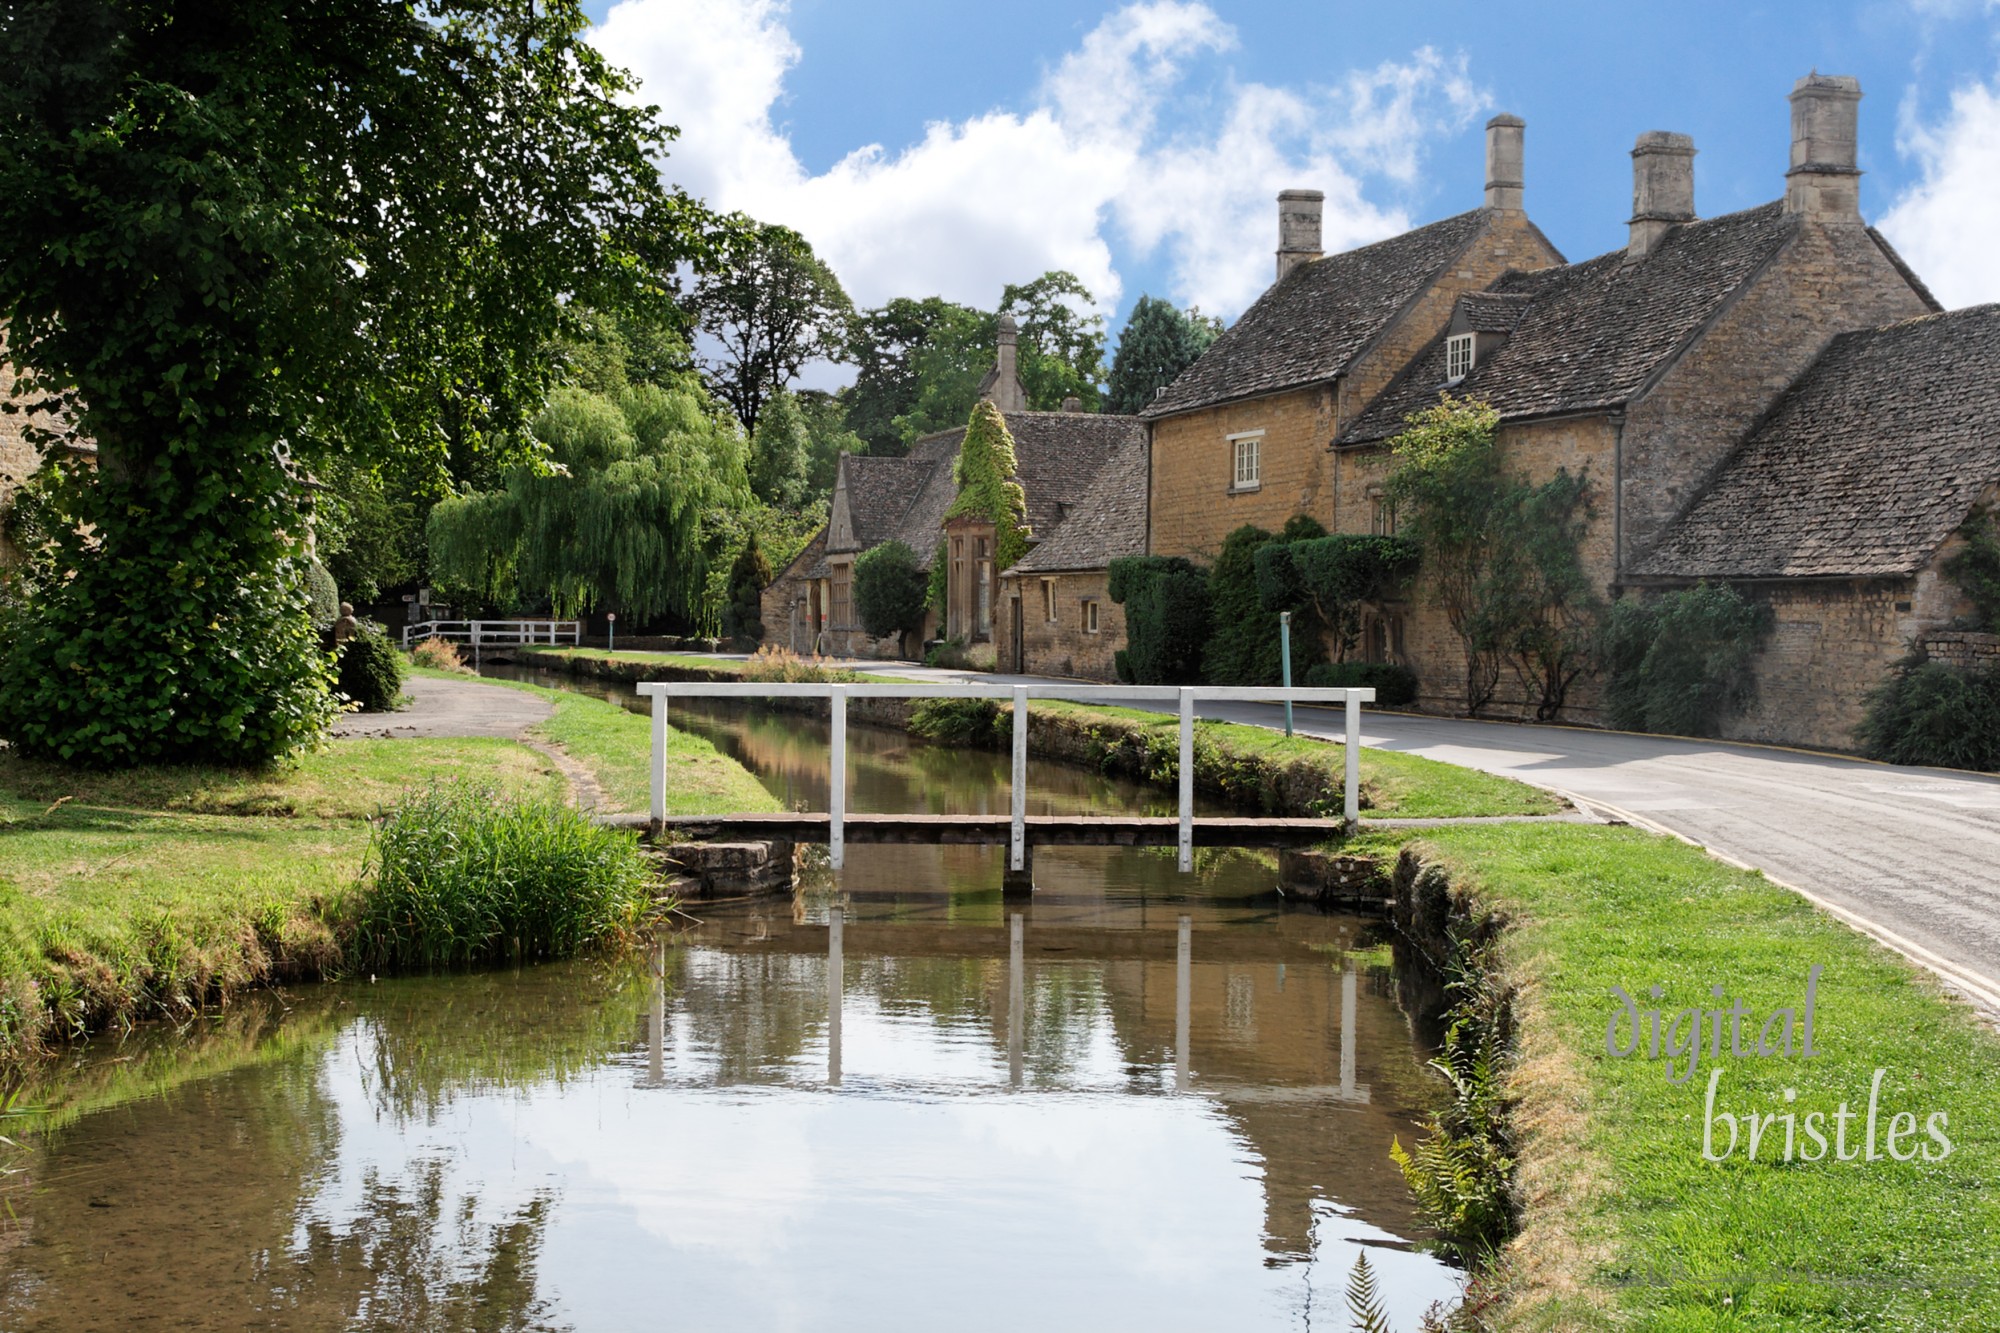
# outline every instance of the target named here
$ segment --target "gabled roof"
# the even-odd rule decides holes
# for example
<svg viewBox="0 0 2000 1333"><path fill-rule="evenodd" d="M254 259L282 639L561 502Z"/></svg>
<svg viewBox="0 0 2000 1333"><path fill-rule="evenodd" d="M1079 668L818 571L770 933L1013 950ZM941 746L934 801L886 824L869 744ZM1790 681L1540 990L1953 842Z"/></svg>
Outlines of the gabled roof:
<svg viewBox="0 0 2000 1333"><path fill-rule="evenodd" d="M1527 299L1505 343L1482 359L1460 383L1447 387L1442 337L1420 355L1344 431L1339 443L1365 443L1397 434L1409 414L1434 404L1441 390L1488 401L1506 419L1615 408L1632 398L1796 233L1798 222L1777 203L1676 227L1644 259L1630 264L1623 249L1577 264L1502 276L1488 291L1497 296Z"/></svg>
<svg viewBox="0 0 2000 1333"><path fill-rule="evenodd" d="M873 457L865 455L843 455L839 463L846 486L842 489L851 523L852 539L828 544L833 553L864 550L892 538L938 464L937 459L921 457Z"/></svg>
<svg viewBox="0 0 2000 1333"><path fill-rule="evenodd" d="M1858 577L1909 575L1923 568L1986 491L2000 481L2000 421L1993 412L2000 375L2000 305L1986 305L1838 337L1788 391L1633 573L1641 577L1686 578Z"/></svg>
<svg viewBox="0 0 2000 1333"><path fill-rule="evenodd" d="M1147 449L1142 440L1124 445L1108 460L1050 537L1038 544L1005 574L1102 569L1113 558L1146 552L1148 482Z"/></svg>
<svg viewBox="0 0 2000 1333"><path fill-rule="evenodd" d="M1374 244L1300 265L1269 289L1142 413L1149 418L1187 411L1227 401L1331 380L1345 371L1359 353L1470 244L1486 224L1488 213L1483 208L1445 219Z"/></svg>

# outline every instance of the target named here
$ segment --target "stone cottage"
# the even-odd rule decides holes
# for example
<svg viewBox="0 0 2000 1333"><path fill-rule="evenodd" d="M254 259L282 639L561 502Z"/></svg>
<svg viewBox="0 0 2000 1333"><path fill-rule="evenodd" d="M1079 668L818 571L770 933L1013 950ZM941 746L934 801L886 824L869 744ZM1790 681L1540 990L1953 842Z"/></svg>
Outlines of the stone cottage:
<svg viewBox="0 0 2000 1333"><path fill-rule="evenodd" d="M956 494L955 468L964 427L925 436L901 459L843 455L838 465L827 525L763 593L765 641L798 651L862 657L900 657L912 646L868 636L853 604L853 563L860 554L887 541L902 541L926 567L943 554L948 578L944 614L929 613L922 637L954 639L1005 669L1110 678L1112 650L1123 643L1123 619L1103 595L1107 559L1143 551L1145 423L1136 417L1082 412L1073 400L1058 412L1027 412L1016 364L1018 332L1011 317L1001 318L995 368L982 383L980 395L1000 408L1015 445L1017 476L1027 499L1030 553L1013 571L995 570L995 528L985 520L944 517ZM1017 571L1052 546L1057 562L1026 591ZM1082 551L1108 551L1092 568L1077 564ZM1107 507L1116 513L1108 525L1095 517Z"/></svg>
<svg viewBox="0 0 2000 1333"><path fill-rule="evenodd" d="M0 413L0 563L13 563L21 557L6 533L5 519L20 486L39 469L44 459L43 451L27 436L30 427L63 432L63 448L70 454L86 460L94 460L96 444L61 429L61 424L48 413L23 403L27 410L14 413ZM0 330L0 402L12 401L17 375L14 366L6 357L4 330Z"/></svg>

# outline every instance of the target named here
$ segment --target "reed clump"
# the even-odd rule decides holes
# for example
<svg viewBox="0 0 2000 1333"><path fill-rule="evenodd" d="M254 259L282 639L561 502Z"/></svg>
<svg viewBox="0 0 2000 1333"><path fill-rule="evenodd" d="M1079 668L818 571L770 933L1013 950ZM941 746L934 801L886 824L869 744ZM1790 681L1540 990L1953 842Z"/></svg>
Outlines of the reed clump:
<svg viewBox="0 0 2000 1333"><path fill-rule="evenodd" d="M649 902L651 871L632 834L600 827L576 810L553 798L502 799L492 788L479 783L438 781L412 791L392 810L370 844L348 964L352 968L403 971L564 957L632 930Z"/></svg>

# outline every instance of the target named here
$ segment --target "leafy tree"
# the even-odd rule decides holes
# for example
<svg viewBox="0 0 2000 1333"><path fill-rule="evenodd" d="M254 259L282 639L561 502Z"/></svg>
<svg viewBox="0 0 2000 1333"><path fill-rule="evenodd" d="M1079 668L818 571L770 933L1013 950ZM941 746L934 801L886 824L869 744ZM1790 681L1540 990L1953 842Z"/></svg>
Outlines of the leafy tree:
<svg viewBox="0 0 2000 1333"><path fill-rule="evenodd" d="M787 510L756 504L738 507L714 506L705 511L701 519L701 544L709 571L694 621L699 633L710 636L723 636L732 595L729 577L742 550L754 539L774 576L785 569L826 524L828 507L822 500L798 510Z"/></svg>
<svg viewBox="0 0 2000 1333"><path fill-rule="evenodd" d="M560 616L573 616L607 604L642 621L663 616L690 623L700 611L709 563L702 539L702 513L712 507L740 507L749 501L744 444L732 425L719 423L694 394L636 385L609 399L570 388L556 391L533 430L553 466L516 465L501 491L454 497L435 506L428 527L431 564L440 582L474 589L484 600L547 604Z"/></svg>
<svg viewBox="0 0 2000 1333"><path fill-rule="evenodd" d="M726 260L698 274L688 301L701 329L717 341L720 353L698 359L713 393L733 410L746 431L754 432L766 400L796 379L803 366L816 360L846 360L853 306L839 281L801 236L787 228L743 220L737 224Z"/></svg>
<svg viewBox="0 0 2000 1333"><path fill-rule="evenodd" d="M1013 440L1001 413L988 401L980 401L972 411L953 474L958 493L946 512L946 518L974 515L995 522L994 574L1007 570L1026 553L1030 532L1027 524L1025 492L1016 478L1016 458Z"/></svg>
<svg viewBox="0 0 2000 1333"><path fill-rule="evenodd" d="M855 383L842 392L846 426L866 442L871 453L898 456L908 443L899 417L917 427L908 438L958 423L969 413L979 379L990 364L993 342L990 316L935 296L919 299L897 297L880 307L860 312L849 331L848 359L858 368ZM956 361L924 362L924 355L936 341L961 341L951 357L971 353L963 368L972 387L957 410L945 412L937 425L929 424L929 413L916 410L925 375L960 369Z"/></svg>
<svg viewBox="0 0 2000 1333"><path fill-rule="evenodd" d="M912 550L903 542L890 541L869 549L855 560L853 570L855 610L868 634L875 637L904 636L922 631L928 598L928 574Z"/></svg>
<svg viewBox="0 0 2000 1333"><path fill-rule="evenodd" d="M756 535L753 531L731 565L728 577L729 603L722 622L723 634L733 641L756 643L764 637L761 602L762 591L772 582L772 570L759 547Z"/></svg>
<svg viewBox="0 0 2000 1333"><path fill-rule="evenodd" d="M1085 410L1096 411L1101 406L1105 333L1103 317L1093 311L1095 296L1070 272L1055 269L1025 284L1006 286L998 313L1014 315L1018 326L1018 373L1032 411L1056 410L1066 397L1079 397Z"/></svg>
<svg viewBox="0 0 2000 1333"><path fill-rule="evenodd" d="M413 587L422 576L424 555L424 526L431 500L413 495L399 468L389 473L394 481L385 481L381 472L341 460L332 467L326 493L317 501L317 546L335 582L355 602L375 602L385 590Z"/></svg>
<svg viewBox="0 0 2000 1333"><path fill-rule="evenodd" d="M502 6L475 0L231 0L43 0L11 7L0 40L9 76L0 90L9 148L0 157L0 310L23 395L44 395L99 447L97 472L70 485L55 559L66 572L15 618L0 667L0 730L24 753L95 764L261 760L311 741L331 714L327 664L307 623L302 544L311 519L299 469L340 451L375 457L419 450L439 466L484 457L538 406L555 371L543 349L550 333L575 327L575 310L664 302L644 277L701 256L703 212L663 187L656 163L672 134L583 36L588 22L577 0Z"/></svg>
<svg viewBox="0 0 2000 1333"><path fill-rule="evenodd" d="M1244 525L1227 536L1208 575L1214 629L1203 656L1203 680L1213 684L1278 684L1283 678L1279 612L1294 611L1291 644L1293 680L1302 683L1308 670L1323 658L1322 629L1309 605L1267 604L1261 599L1258 572L1267 557L1290 548L1290 533L1325 530L1307 516L1300 516L1309 527L1288 525L1286 534L1275 535L1253 525Z"/></svg>
<svg viewBox="0 0 2000 1333"><path fill-rule="evenodd" d="M847 413L840 398L822 391L806 390L795 395L809 441L805 494L810 502L823 502L829 499L835 483L839 456L843 453L862 455L870 452L871 444L848 428Z"/></svg>
<svg viewBox="0 0 2000 1333"><path fill-rule="evenodd" d="M901 453L922 436L956 426L966 420L979 398L979 385L996 363L997 315L950 305L931 328L925 342L910 353L914 389L906 411L893 420Z"/></svg>
<svg viewBox="0 0 2000 1333"><path fill-rule="evenodd" d="M811 443L804 418L793 395L781 389L767 399L751 437L749 476L752 490L761 502L783 508L793 508L807 496Z"/></svg>
<svg viewBox="0 0 2000 1333"><path fill-rule="evenodd" d="M1266 609L1308 613L1317 630L1331 638L1335 661L1344 661L1359 643L1365 609L1396 594L1421 562L1421 548L1408 537L1348 534L1322 535L1258 550L1256 560L1259 600Z"/></svg>
<svg viewBox="0 0 2000 1333"><path fill-rule="evenodd" d="M1221 321L1191 308L1184 313L1166 301L1143 294L1135 305L1121 334L1110 372L1107 407L1111 412L1135 414L1155 399L1158 391L1179 376L1222 332Z"/></svg>
<svg viewBox="0 0 2000 1333"><path fill-rule="evenodd" d="M1409 417L1406 429L1390 442L1396 461L1385 487L1407 517L1403 532L1421 547L1423 574L1465 652L1467 710L1476 715L1492 698L1503 671L1511 664L1545 720L1558 714L1576 677L1589 669L1601 605L1581 565L1580 547L1590 511L1587 478L1564 471L1538 486L1503 469L1495 437L1499 415L1487 404L1443 395L1439 404Z"/></svg>

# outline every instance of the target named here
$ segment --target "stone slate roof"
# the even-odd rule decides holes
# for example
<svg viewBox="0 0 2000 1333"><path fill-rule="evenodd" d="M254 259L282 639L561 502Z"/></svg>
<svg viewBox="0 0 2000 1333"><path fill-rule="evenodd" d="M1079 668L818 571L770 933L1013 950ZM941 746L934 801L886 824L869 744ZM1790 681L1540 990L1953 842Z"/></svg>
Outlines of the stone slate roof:
<svg viewBox="0 0 2000 1333"><path fill-rule="evenodd" d="M1509 333L1516 327L1527 310L1531 299L1526 292L1476 292L1459 296L1455 314L1463 313L1468 330L1480 332Z"/></svg>
<svg viewBox="0 0 2000 1333"><path fill-rule="evenodd" d="M1643 577L1684 578L1860 577L1909 575L1922 568L1990 486L2000 483L2000 421L1993 412L2000 375L2000 305L1986 305L1838 337L1788 391L1633 573Z"/></svg>
<svg viewBox="0 0 2000 1333"><path fill-rule="evenodd" d="M1463 252L1487 222L1483 208L1447 218L1387 240L1301 265L1272 286L1143 412L1148 418L1182 412L1230 400L1327 381L1337 377L1419 292Z"/></svg>
<svg viewBox="0 0 2000 1333"><path fill-rule="evenodd" d="M1631 399L1796 232L1797 220L1776 203L1675 228L1640 262L1628 265L1622 249L1576 264L1503 276L1488 289L1495 295L1527 298L1510 337L1450 390L1454 395L1486 399L1507 419L1615 407ZM1397 434L1407 415L1434 404L1447 383L1442 336L1392 382L1341 435L1341 444L1371 442Z"/></svg>
<svg viewBox="0 0 2000 1333"><path fill-rule="evenodd" d="M1102 469L1053 534L1035 547L1006 574L1101 569L1113 558L1145 553L1147 540L1148 450L1142 441L1121 447Z"/></svg>
<svg viewBox="0 0 2000 1333"><path fill-rule="evenodd" d="M1124 452L1144 449L1147 424L1137 417L1086 413L1009 413L1003 415L1015 443L1017 476L1027 494L1029 527L1035 539L1046 541L1057 533L1109 461ZM922 437L904 458L846 457L847 501L857 544L839 551L860 550L891 540L903 541L925 565L933 559L942 537L941 524L956 493L951 471L965 432L963 427ZM828 577L830 567L822 556L805 574L811 578Z"/></svg>

